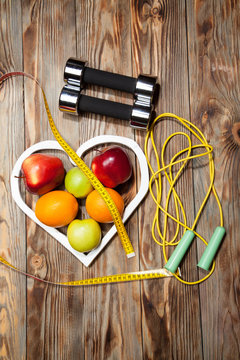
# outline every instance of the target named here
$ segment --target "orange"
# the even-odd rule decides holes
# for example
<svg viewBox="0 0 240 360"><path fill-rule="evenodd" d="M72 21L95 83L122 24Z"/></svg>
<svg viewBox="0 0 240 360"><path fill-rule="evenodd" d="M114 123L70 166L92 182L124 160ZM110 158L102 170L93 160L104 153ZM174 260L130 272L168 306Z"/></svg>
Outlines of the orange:
<svg viewBox="0 0 240 360"><path fill-rule="evenodd" d="M90 217L94 219L96 221L102 223L106 223L113 222L113 220L110 212L105 202L99 193L95 190L94 190L87 196L86 201L86 209ZM105 188L111 197L115 204L121 216L122 216L124 208L124 202L122 196L116 191L110 188Z"/></svg>
<svg viewBox="0 0 240 360"><path fill-rule="evenodd" d="M38 199L35 210L35 214L38 219L43 223L48 226L55 227L59 227L67 225L76 217L78 210L78 203L75 197L71 194L65 191L58 190L52 191L47 193Z"/></svg>

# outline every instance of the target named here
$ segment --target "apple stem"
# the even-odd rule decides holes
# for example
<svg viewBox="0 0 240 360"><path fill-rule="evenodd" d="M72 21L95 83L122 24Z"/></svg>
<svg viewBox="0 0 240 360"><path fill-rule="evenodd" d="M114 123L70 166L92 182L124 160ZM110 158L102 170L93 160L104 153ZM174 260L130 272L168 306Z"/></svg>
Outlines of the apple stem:
<svg viewBox="0 0 240 360"><path fill-rule="evenodd" d="M13 176L16 178L20 179L25 178L25 176Z"/></svg>

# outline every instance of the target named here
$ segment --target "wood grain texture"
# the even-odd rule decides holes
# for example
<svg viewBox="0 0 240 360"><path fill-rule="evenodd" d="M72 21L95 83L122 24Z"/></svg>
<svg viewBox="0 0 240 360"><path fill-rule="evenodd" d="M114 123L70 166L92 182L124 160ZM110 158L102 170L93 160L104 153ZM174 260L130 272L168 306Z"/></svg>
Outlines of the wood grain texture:
<svg viewBox="0 0 240 360"><path fill-rule="evenodd" d="M138 359L142 357L141 334L141 316L139 284L117 284L110 287L95 287L84 289L84 331L86 335L85 348L85 359L120 359ZM114 2L98 1L88 1L77 4L77 19L81 19L81 22L77 22L77 54L79 58L87 59L89 66L108 71L131 75L131 51L130 6L128 2L119 1ZM138 256L138 239L137 216L135 213L127 225L127 230L136 251L136 257L128 260L123 252L122 245L116 235L103 254L97 258L92 268L85 272L85 276L95 276L103 274L111 274L137 270L139 261ZM106 119L97 115L92 114L80 117L80 130L79 137L83 141L99 134L114 134L134 138L134 131L122 121L114 119ZM122 102L132 102L131 97L108 89L93 88L89 91L91 95ZM133 182L133 191L136 192L135 185Z"/></svg>
<svg viewBox="0 0 240 360"><path fill-rule="evenodd" d="M185 6L183 2L151 1L132 1L132 22L134 65L135 75L142 72L157 75L161 88L157 109L158 113L167 112L173 112L189 118L188 76L187 61L187 41L185 23L186 17ZM180 284L169 280L162 282L147 282L142 284L142 310L143 352L146 359L158 358L165 359L173 358L186 359L198 359L202 357L201 328L199 309L198 288L187 288ZM164 265L160 248L151 238L151 225L154 218L148 216L149 211L154 214L155 205L149 196L140 209L139 224L140 232L141 268L149 268L160 267ZM194 209L191 170L185 173L178 184L181 194L188 194L182 202L187 210L188 223L192 224L194 217ZM173 132L183 130L175 121L167 119L156 126L155 135L156 146L160 150L165 139ZM196 268L196 245L194 244L186 258L185 262L181 264L183 276L189 280L198 279ZM186 146L185 140L179 136L178 142L174 142L170 151L175 152ZM175 223L169 223L168 240L175 233ZM136 137L143 148L144 140L141 132ZM167 190L166 182L163 182L163 191L165 195ZM156 163L151 155L151 164L157 169Z"/></svg>
<svg viewBox="0 0 240 360"><path fill-rule="evenodd" d="M170 279L77 288L62 288L51 286L25 278L0 265L0 359L173 359L240 359L239 284L239 258L240 254L239 235L239 167L240 129L239 76L240 54L239 21L240 5L239 1L217 0L202 1L136 0L97 1L91 0L24 0L20 2L0 0L0 72L23 70L39 79L45 90L52 114L60 132L74 149L91 137L102 134L115 134L135 139L143 150L145 133L131 128L124 122L87 113L77 117L60 113L58 109L58 97L63 85L63 71L66 60L71 56L87 61L90 67L137 77L139 73L156 75L161 88L156 108L157 113L172 112L189 119L201 128L210 143L214 146L216 169L215 185L223 206L227 234L217 257L216 271L208 281L198 286L188 287ZM0 214L0 254L15 265L45 279L66 281L117 273L163 267L164 261L161 250L151 237L151 227L155 206L149 194L126 226L136 253L135 258L127 260L118 237L114 238L89 268L85 267L56 241L23 215L11 200L9 178L13 165L24 149L39 141L53 138L45 112L41 93L35 83L28 79L15 78L0 86L1 123L0 184L1 209ZM195 160L176 185L187 212L188 224L192 224L208 184L208 170L205 161ZM183 278L194 281L203 275L195 267L204 247L196 239L181 266ZM197 229L208 241L219 222L216 203L212 197L197 225ZM174 131L183 130L176 121L165 119L156 126L155 139L159 153L165 139ZM133 100L131 95L93 86L84 90L87 94L130 104ZM132 182L121 189L126 197L135 195L139 185L140 175L137 163ZM186 139L179 137L169 149L169 156L186 145ZM53 152L62 158L67 170L71 167L65 153ZM37 198L26 194L26 203L33 208ZM168 239L175 232L175 225L169 222ZM80 207L80 217L87 216L83 201ZM84 157L89 166L93 152ZM165 196L168 188L165 182L162 190ZM151 164L156 167L151 148ZM135 164L135 156L131 153L131 159Z"/></svg>
<svg viewBox="0 0 240 360"><path fill-rule="evenodd" d="M191 101L191 118L203 131L214 147L216 172L215 183L223 208L224 221L227 234L217 258L216 271L209 281L201 285L200 293L204 358L209 359L236 359L240 357L239 342L240 327L239 310L239 232L240 228L239 185L239 163L240 159L239 134L236 130L239 125L239 86L240 82L239 69L240 59L239 34L239 18L240 6L239 2L221 1L217 2L213 1L206 2L196 1L193 5L188 4L188 12L193 15L188 17L189 66L191 83L190 95ZM215 228L219 223L219 216L215 202L212 198L199 223L199 230L209 240ZM198 172L198 176L194 178L195 199L198 207L201 198L200 193L207 185L206 171ZM199 257L204 249L199 245ZM200 161L197 166L202 166Z"/></svg>
<svg viewBox="0 0 240 360"><path fill-rule="evenodd" d="M11 198L10 177L13 166L19 155L24 149L24 134L22 130L24 126L23 92L23 82L21 78L9 80L1 85L0 91L1 111L0 132L1 136L0 169L0 195L1 203L0 226L0 243L1 249L0 254L10 262L24 269L26 268L25 251L26 242L25 229L25 220L23 215L19 210ZM26 278L10 271L1 265L0 286L0 359L24 359L26 355ZM6 72L16 69L22 70L22 53L21 38L22 34L21 27L22 20L21 7L18 12L7 2L1 1L0 4L0 71L1 75Z"/></svg>
<svg viewBox="0 0 240 360"><path fill-rule="evenodd" d="M38 78L45 90L51 111L57 126L68 142L75 148L79 148L78 123L75 118L69 117L66 121L58 110L58 96L63 85L63 71L65 63L69 55L76 56L75 23L75 1L62 1L61 4L54 1L47 2L43 1L25 1L23 5L23 35L24 69ZM80 341L77 330L81 322L83 303L83 292L79 289L74 290L55 287L47 287L29 280L27 297L29 334L27 340L28 358L51 358L53 353L55 358L73 358L74 353L83 353L84 338ZM27 253L28 259L28 270L42 277L56 280L82 278L82 267L61 245L29 220L27 224L28 249ZM26 132L27 136L26 142L29 146L40 140L53 139L46 115L40 90L30 81L25 81ZM34 208L33 196L29 196L28 201L29 205ZM66 155L63 164L68 164ZM38 341L34 341L37 337Z"/></svg>

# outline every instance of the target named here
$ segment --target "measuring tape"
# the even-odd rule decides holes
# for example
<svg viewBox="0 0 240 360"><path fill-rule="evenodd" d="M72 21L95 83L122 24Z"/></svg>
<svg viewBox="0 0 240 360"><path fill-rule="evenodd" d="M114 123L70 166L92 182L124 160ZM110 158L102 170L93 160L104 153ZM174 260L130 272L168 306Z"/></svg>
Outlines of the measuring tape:
<svg viewBox="0 0 240 360"><path fill-rule="evenodd" d="M134 250L131 243L127 233L120 214L114 202L102 184L84 162L76 153L67 143L62 137L58 131L56 127L50 112L46 97L42 87L41 88L47 113L50 126L53 133L56 139L61 146L69 156L88 178L92 185L98 192L104 200L112 216L124 249L126 254L128 258L135 256Z"/></svg>
<svg viewBox="0 0 240 360"><path fill-rule="evenodd" d="M205 205L211 193L213 193L219 209L221 232L223 229L223 219L222 208L214 186L214 161L212 155L213 148L208 143L202 132L192 123L173 114L166 113L157 117L151 125L145 140L145 154L152 176L149 185L150 192L153 199L157 206L152 227L152 235L157 244L163 246L163 253L165 261L168 262L166 251L166 246L171 245L177 245L180 241L176 241L180 226L189 231L203 241L206 246L209 245L204 238L194 230ZM209 160L209 164L210 184L204 199L201 205L191 228L187 226L185 212L182 204L174 186L188 161L202 156L208 156ZM134 256L134 250L127 234L120 215L114 203L104 187L82 160L66 142L59 133L55 125L51 115L45 94L40 84L35 78L28 74L21 72L13 72L4 75L0 79L0 83L12 76L22 75L33 79L41 88L50 126L53 133L57 141L69 156L85 174L88 178L93 186L103 198L107 205L112 216L125 251L128 257ZM198 284L206 280L213 273L215 266L215 261L213 261L212 267L209 273L203 278L199 280L191 282L186 281L180 278L180 271L175 273L171 272L166 269L158 269L105 276L69 282L53 282L41 279L17 269L0 256L0 262L13 269L21 273L40 281L50 284L68 286L79 286L103 284L109 283L159 278L173 276L178 280L187 285L193 285ZM193 146L190 137L185 133L181 132L177 132L169 136L162 147L161 160L162 166L161 166L153 136L154 128L157 122L167 117L173 118L177 120L199 140L200 144ZM168 143L172 138L179 135L187 137L188 142L188 146L173 156L169 164L164 164L164 153ZM167 197L165 208L160 205L162 195L161 172L166 176L170 187ZM157 161L158 170L154 171L150 163L147 152L148 139L151 138L152 144ZM169 218L175 221L177 225L176 233L171 241L166 241L167 223ZM176 216L172 216L168 211L169 200L172 193L173 195L176 208ZM163 233L161 233L159 222L159 209L165 216ZM206 148L204 153L192 155L192 150L199 148ZM172 170L173 166L182 163L174 178ZM152 192L152 182L155 182L157 193L156 197ZM157 239L154 231L156 226L161 241ZM184 158L178 159L184 153L188 154ZM179 219L182 212L183 222Z"/></svg>
<svg viewBox="0 0 240 360"><path fill-rule="evenodd" d="M167 270L162 268L158 269L142 271L125 273L91 278L73 281L67 282L55 282L43 279L18 269L12 265L0 256L0 262L10 268L22 274L39 281L47 284L61 286L84 286L105 284L125 282L128 282L140 280L144 280L162 278L174 276Z"/></svg>
<svg viewBox="0 0 240 360"><path fill-rule="evenodd" d="M101 196L105 202L110 212L119 235L123 247L128 258L135 256L135 253L132 245L127 233L120 214L114 202L102 184L85 163L68 144L63 138L57 129L52 117L46 97L46 96L42 87L38 80L31 75L23 72L11 72L4 75L0 78L0 83L11 77L16 76L24 76L34 80L41 89L43 96L45 107L52 132L58 142L64 150L75 163L83 172L87 177L93 186L98 192Z"/></svg>
<svg viewBox="0 0 240 360"><path fill-rule="evenodd" d="M41 89L43 95L45 107L51 129L56 139L61 146L78 167L81 169L88 178L93 186L99 193L105 201L112 216L124 249L128 258L135 256L134 250L131 243L121 218L121 216L114 202L107 192L102 184L83 161L67 143L62 137L58 131L53 120L44 91L38 80L29 74L22 72L11 72L4 75L0 79L0 83L13 76L25 76L35 81ZM167 270L162 268L158 269L134 272L97 277L74 281L68 282L54 282L43 279L18 269L12 265L0 255L0 262L10 268L22 274L42 282L49 284L63 286L83 286L124 282L149 279L153 279L174 276Z"/></svg>

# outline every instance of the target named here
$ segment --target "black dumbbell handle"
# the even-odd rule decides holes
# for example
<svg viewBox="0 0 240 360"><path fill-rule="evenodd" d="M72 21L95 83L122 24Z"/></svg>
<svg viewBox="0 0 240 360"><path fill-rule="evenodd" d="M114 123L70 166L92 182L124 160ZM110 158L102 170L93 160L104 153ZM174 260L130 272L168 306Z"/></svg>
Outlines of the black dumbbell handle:
<svg viewBox="0 0 240 360"><path fill-rule="evenodd" d="M83 73L83 82L89 84L105 87L110 88L115 90L119 90L133 94L134 94L136 87L137 79L132 77L122 75L105 71L95 69L87 67L85 67Z"/></svg>
<svg viewBox="0 0 240 360"><path fill-rule="evenodd" d="M99 114L111 117L129 121L131 126L135 128L142 129L147 129L153 113L151 104L146 103L140 99L138 99L134 102L132 106L127 104L120 103L88 96L81 93L80 88L69 84L66 84L63 88L60 94L59 101L59 109L62 111L80 115L83 112L87 112Z"/></svg>
<svg viewBox="0 0 240 360"><path fill-rule="evenodd" d="M89 112L104 115L110 117L116 118L129 121L131 117L133 107L129 105L111 101L97 98L85 95L81 95L79 96L78 105L78 113L85 112Z"/></svg>
<svg viewBox="0 0 240 360"><path fill-rule="evenodd" d="M95 85L125 92L133 94L135 98L139 98L145 97L151 102L154 94L156 82L156 78L154 77L144 75L140 75L136 78L105 71L87 67L85 62L73 58L69 58L66 64L64 71L64 80L71 86L82 88L87 84Z"/></svg>

